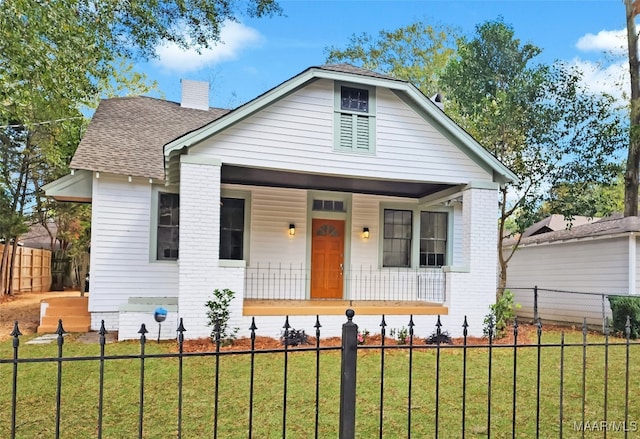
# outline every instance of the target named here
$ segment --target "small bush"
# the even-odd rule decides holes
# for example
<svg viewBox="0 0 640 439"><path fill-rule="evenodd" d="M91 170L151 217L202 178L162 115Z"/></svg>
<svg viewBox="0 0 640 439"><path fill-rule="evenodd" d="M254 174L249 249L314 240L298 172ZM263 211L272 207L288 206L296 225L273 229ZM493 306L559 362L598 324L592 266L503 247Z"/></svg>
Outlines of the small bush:
<svg viewBox="0 0 640 439"><path fill-rule="evenodd" d="M426 344L452 344L452 340L448 331L444 331L442 332L438 335L436 331L434 331L425 341Z"/></svg>
<svg viewBox="0 0 640 439"><path fill-rule="evenodd" d="M364 331L358 331L357 338L357 344L360 345L365 344L370 333L369 332L367 329L362 330Z"/></svg>
<svg viewBox="0 0 640 439"><path fill-rule="evenodd" d="M630 338L635 339L640 336L640 297L618 296L610 296L608 297L611 307L613 320L612 325L615 332L623 336L625 336L627 316L630 320Z"/></svg>
<svg viewBox="0 0 640 439"><path fill-rule="evenodd" d="M393 328L390 331L390 336L396 339L396 344L401 345L409 343L409 332L407 328L403 326L403 327L399 329Z"/></svg>
<svg viewBox="0 0 640 439"><path fill-rule="evenodd" d="M492 330L494 338L500 338L506 335L507 329L516 316L515 310L522 306L518 304L514 304L514 294L509 290L505 290L495 304L490 305L490 312L485 316L483 324L483 335L488 338L490 330Z"/></svg>
<svg viewBox="0 0 640 439"><path fill-rule="evenodd" d="M290 329L282 335L280 339L283 345L288 346L294 346L310 344L308 340L308 336L306 334L304 330L300 330Z"/></svg>
<svg viewBox="0 0 640 439"><path fill-rule="evenodd" d="M205 306L208 308L207 315L208 320L206 325L212 327L211 336L211 341L216 342L216 325L217 323L221 344L225 346L231 345L236 338L239 328L229 328L228 323L230 316L229 306L236 293L228 289L219 290L217 289L213 291L214 299L206 302Z"/></svg>

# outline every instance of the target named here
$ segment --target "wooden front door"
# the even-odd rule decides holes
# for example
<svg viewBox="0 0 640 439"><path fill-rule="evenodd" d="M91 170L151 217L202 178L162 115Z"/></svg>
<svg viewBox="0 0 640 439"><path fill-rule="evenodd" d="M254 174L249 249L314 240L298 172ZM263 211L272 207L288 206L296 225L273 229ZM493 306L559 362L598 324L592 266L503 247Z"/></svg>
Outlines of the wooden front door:
<svg viewBox="0 0 640 439"><path fill-rule="evenodd" d="M311 287L311 299L325 298L338 299L343 299L344 243L344 236L345 222L341 220L312 219L312 228Z"/></svg>

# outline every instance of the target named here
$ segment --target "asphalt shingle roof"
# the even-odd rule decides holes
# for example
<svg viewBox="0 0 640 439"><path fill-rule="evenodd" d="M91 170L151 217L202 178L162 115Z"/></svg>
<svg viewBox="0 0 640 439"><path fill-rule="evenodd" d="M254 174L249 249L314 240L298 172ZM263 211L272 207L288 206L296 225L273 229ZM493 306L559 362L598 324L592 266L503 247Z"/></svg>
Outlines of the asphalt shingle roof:
<svg viewBox="0 0 640 439"><path fill-rule="evenodd" d="M591 223L573 227L569 229L554 231L528 237L522 238L519 245L532 245L550 242L591 237L613 235L635 232L640 232L640 217L635 216L629 217L623 217L619 215L615 215ZM504 245L513 245L516 239L510 239L505 241Z"/></svg>
<svg viewBox="0 0 640 439"><path fill-rule="evenodd" d="M71 168L114 173L118 174L157 179L165 179L163 146L167 143L215 120L229 111L215 108L206 111L184 108L177 103L146 97L125 97L108 99L101 101L71 162Z"/></svg>

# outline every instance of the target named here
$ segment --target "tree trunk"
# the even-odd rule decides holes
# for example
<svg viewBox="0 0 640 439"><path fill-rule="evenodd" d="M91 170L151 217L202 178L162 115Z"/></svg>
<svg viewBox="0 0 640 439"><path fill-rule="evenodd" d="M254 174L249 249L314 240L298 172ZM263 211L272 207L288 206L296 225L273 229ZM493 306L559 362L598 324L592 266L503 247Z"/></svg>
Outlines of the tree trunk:
<svg viewBox="0 0 640 439"><path fill-rule="evenodd" d="M0 296L4 296L7 292L8 288L7 287L8 263L9 259L8 257L9 253L9 244L5 242L3 249L2 256L0 263Z"/></svg>
<svg viewBox="0 0 640 439"><path fill-rule="evenodd" d="M15 259L17 254L18 240L17 236L13 240L12 248L12 252L9 264L8 289L8 294L13 296L14 292L14 286L13 288L14 283L13 281L14 277ZM20 285L19 288L20 290Z"/></svg>
<svg viewBox="0 0 640 439"><path fill-rule="evenodd" d="M624 179L625 183L625 200L624 216L638 216L638 192L640 165L640 66L638 58L638 36L636 32L635 18L639 4L637 0L625 0L628 47L630 79L631 85L631 100L629 146L628 155Z"/></svg>
<svg viewBox="0 0 640 439"><path fill-rule="evenodd" d="M498 233L497 246L499 265L499 280L496 295L496 299L499 300L504 292L507 284L507 272L508 260L505 256L503 246L505 221L507 217L506 211L507 193L506 187L501 190L502 201L501 199L501 213L498 226Z"/></svg>

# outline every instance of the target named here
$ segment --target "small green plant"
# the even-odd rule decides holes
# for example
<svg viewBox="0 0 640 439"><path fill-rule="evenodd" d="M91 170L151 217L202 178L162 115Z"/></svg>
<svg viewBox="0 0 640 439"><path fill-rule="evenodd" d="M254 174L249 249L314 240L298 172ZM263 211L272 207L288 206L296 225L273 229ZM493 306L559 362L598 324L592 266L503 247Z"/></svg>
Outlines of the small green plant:
<svg viewBox="0 0 640 439"><path fill-rule="evenodd" d="M403 326L403 327L399 329L393 328L390 331L390 336L396 339L397 344L407 344L409 341L409 332L407 328Z"/></svg>
<svg viewBox="0 0 640 439"><path fill-rule="evenodd" d="M490 311L485 317L483 323L483 333L486 338L492 333L494 338L500 338L505 336L509 325L513 321L516 316L515 310L522 306L519 304L514 304L514 294L509 290L505 290L495 304L490 305Z"/></svg>
<svg viewBox="0 0 640 439"><path fill-rule="evenodd" d="M616 296L608 296L612 312L612 325L615 332L621 336L626 337L626 323L627 317L629 317L630 325L630 339L637 339L640 335L640 297Z"/></svg>
<svg viewBox="0 0 640 439"><path fill-rule="evenodd" d="M235 292L228 289L219 290L215 289L213 293L214 299L206 302L205 306L208 308L207 315L208 320L206 325L212 327L211 336L211 341L216 342L216 329L219 334L221 345L226 346L231 345L236 338L239 328L229 328L228 323L230 316L230 312L229 308L232 300L235 296Z"/></svg>
<svg viewBox="0 0 640 439"><path fill-rule="evenodd" d="M304 330L289 329L289 330L283 333L280 339L282 344L285 346L294 346L310 344L308 340L308 336L306 334Z"/></svg>
<svg viewBox="0 0 640 439"><path fill-rule="evenodd" d="M435 330L425 341L426 344L452 344L452 340L450 335L448 331L442 331L439 335Z"/></svg>

